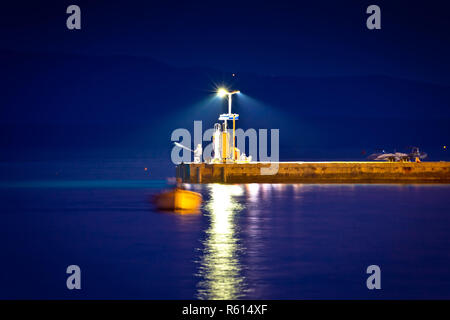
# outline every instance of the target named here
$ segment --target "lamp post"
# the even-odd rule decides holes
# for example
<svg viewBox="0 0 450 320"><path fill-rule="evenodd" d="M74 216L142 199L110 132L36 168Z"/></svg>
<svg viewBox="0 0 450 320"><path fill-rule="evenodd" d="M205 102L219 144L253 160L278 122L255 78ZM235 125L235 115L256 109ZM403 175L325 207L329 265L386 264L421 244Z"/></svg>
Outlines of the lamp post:
<svg viewBox="0 0 450 320"><path fill-rule="evenodd" d="M235 90L230 92L224 88L220 88L217 92L218 96L222 98L226 96L228 100L228 114L222 114L220 115L219 120L223 120L226 128L227 119L228 120L233 120L233 143L232 156L232 160L235 160L235 120L237 120L239 116L238 114L232 114L232 94L236 94L241 92L239 90Z"/></svg>
<svg viewBox="0 0 450 320"><path fill-rule="evenodd" d="M223 98L223 97L227 96L228 100L228 114L231 115L232 99L232 95L235 94L240 93L240 91L238 90L236 90L229 92L225 89L224 88L220 88L218 91L218 95Z"/></svg>

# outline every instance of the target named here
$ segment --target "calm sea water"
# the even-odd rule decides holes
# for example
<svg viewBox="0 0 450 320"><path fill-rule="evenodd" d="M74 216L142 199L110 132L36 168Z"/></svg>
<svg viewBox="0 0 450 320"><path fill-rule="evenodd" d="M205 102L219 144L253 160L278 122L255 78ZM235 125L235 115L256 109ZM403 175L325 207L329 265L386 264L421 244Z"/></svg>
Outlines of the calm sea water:
<svg viewBox="0 0 450 320"><path fill-rule="evenodd" d="M148 198L167 187L165 180L63 180L0 182L1 221L0 226L0 298L46 299L51 298L128 299L361 299L450 298L450 185L344 185L304 184L190 185L186 186L203 194L204 202L200 214L157 213ZM73 264L79 265L82 272L82 289L70 291L66 288L66 267ZM381 290L369 291L366 287L366 267L373 264L381 266Z"/></svg>

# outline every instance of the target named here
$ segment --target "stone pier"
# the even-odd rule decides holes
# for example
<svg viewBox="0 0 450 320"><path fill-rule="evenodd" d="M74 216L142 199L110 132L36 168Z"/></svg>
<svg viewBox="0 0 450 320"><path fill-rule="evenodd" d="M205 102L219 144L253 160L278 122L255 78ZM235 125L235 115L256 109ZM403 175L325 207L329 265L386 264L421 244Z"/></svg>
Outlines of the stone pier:
<svg viewBox="0 0 450 320"><path fill-rule="evenodd" d="M352 162L285 162L271 163L278 166L277 174L267 175L261 174L261 169L270 167L270 163L257 162L240 164L234 163L215 164L197 163L186 163L176 166L176 177L187 183L306 183L450 183L450 162L423 162L419 163L411 162Z"/></svg>

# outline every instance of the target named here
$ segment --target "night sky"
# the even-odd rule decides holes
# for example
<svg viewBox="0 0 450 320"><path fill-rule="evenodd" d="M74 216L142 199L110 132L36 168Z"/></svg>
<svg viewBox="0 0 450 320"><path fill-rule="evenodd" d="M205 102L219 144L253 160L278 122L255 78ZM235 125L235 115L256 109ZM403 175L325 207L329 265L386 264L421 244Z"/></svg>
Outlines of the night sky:
<svg viewBox="0 0 450 320"><path fill-rule="evenodd" d="M1 32L2 39L1 48L31 52L61 52L91 55L110 55L119 54L149 57L177 66L194 67L209 67L224 71L239 72L245 71L269 75L321 76L328 75L383 74L450 84L450 67L448 61L450 55L448 7L445 1L377 1L382 13L382 29L373 31L367 29L365 23L368 16L364 11L374 1L278 1L274 2L252 1L56 1L24 2L20 1L2 5ZM82 31L70 31L65 28L65 10L69 4L78 4L82 11Z"/></svg>
<svg viewBox="0 0 450 320"><path fill-rule="evenodd" d="M326 153L316 151L337 147L341 151L331 155L340 158L353 158L363 149L403 149L416 145L434 150L434 155L445 157L441 147L448 143L447 123L450 118L450 24L448 5L443 1L225 1L53 1L2 3L0 24L1 90L2 149L7 150L66 150L69 146L99 148L129 146L144 148L150 144L164 148L170 145L170 132L177 127L191 128L193 120L205 120L205 126L212 128L216 115L224 110L216 100L215 107L206 108L217 84L241 90L248 98L235 101L241 115L239 125L245 128L281 128L281 144L285 146L284 158L302 157L307 158L327 157ZM65 10L71 3L81 6L82 30L67 30ZM373 3L381 7L381 30L368 30L366 8Z"/></svg>

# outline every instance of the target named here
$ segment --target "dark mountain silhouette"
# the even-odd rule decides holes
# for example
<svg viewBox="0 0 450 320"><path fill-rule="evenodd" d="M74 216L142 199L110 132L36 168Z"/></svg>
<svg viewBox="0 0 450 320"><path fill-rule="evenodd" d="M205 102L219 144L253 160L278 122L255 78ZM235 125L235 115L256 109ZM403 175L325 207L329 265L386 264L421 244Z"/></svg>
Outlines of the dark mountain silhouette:
<svg viewBox="0 0 450 320"><path fill-rule="evenodd" d="M236 98L235 111L242 115L237 125L243 128L280 128L281 159L311 158L361 158L360 150L404 148L415 146L437 150L449 139L447 124L450 117L450 91L448 86L382 76L309 78L268 76L244 73L235 75L205 68L178 68L144 57L118 56L89 56L49 53L23 53L3 51L0 56L1 81L1 107L0 111L1 133L0 145L4 159L33 150L32 157L40 157L38 150L101 150L109 148L126 152L133 150L150 150L156 154L167 155L171 148L170 135L173 129L182 127L192 130L194 120L204 120L204 129L213 126L218 114L225 111L225 103L213 98L215 85L224 83L239 89L245 94Z"/></svg>

